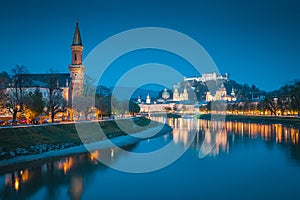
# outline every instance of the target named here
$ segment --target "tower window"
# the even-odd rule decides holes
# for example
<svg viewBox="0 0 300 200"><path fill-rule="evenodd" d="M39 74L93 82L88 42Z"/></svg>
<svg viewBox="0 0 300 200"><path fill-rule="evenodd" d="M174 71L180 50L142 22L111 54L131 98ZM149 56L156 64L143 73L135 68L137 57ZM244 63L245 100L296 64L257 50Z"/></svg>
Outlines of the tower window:
<svg viewBox="0 0 300 200"><path fill-rule="evenodd" d="M74 60L77 61L77 54L75 52L74 56Z"/></svg>

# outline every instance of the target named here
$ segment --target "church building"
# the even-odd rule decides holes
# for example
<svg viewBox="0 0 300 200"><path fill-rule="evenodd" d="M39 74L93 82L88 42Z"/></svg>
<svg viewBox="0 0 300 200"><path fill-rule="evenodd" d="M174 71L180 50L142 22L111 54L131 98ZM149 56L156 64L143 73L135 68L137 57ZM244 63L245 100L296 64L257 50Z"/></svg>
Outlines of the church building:
<svg viewBox="0 0 300 200"><path fill-rule="evenodd" d="M57 94L59 92L67 103L67 107L71 107L73 98L83 93L84 91L84 77L85 67L82 62L83 48L79 27L78 22L76 22L74 35L73 37L73 41L71 45L71 63L68 67L69 73L51 73L51 72L43 74L22 74L22 78L24 83L21 90L25 93L33 93L38 88L42 95L42 97L46 102L49 98L49 87L52 87ZM14 91L14 82L12 81L7 88L7 93L11 92L12 94Z"/></svg>

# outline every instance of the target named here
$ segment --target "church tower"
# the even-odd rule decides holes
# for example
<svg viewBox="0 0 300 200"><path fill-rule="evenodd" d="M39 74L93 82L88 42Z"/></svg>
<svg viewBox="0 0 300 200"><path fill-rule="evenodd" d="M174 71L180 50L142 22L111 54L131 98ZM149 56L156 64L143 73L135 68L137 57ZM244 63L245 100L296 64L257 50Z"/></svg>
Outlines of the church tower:
<svg viewBox="0 0 300 200"><path fill-rule="evenodd" d="M72 55L72 63L69 67L70 75L71 79L70 90L70 100L71 100L76 96L83 94L84 90L84 78L85 66L82 65L82 59L83 47L81 38L80 33L78 22L76 22L76 25L73 40L71 47Z"/></svg>

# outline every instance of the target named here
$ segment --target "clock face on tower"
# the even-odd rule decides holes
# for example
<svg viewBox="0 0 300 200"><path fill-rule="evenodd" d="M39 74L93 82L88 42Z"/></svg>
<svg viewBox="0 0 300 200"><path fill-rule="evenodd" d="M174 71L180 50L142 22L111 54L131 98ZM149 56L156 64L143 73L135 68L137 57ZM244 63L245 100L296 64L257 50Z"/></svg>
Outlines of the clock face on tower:
<svg viewBox="0 0 300 200"><path fill-rule="evenodd" d="M79 75L77 73L73 73L73 77L75 78Z"/></svg>

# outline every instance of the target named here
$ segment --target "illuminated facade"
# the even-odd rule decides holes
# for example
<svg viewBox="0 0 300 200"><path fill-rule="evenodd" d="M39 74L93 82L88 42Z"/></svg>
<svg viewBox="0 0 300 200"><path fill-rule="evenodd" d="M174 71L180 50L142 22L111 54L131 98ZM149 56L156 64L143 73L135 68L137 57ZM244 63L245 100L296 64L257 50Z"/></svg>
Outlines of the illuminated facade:
<svg viewBox="0 0 300 200"><path fill-rule="evenodd" d="M170 98L170 95L166 88L165 88L162 94L162 98L166 100Z"/></svg>
<svg viewBox="0 0 300 200"><path fill-rule="evenodd" d="M212 95L212 93L208 91L206 94L206 100L207 102L214 101L231 101L229 102L235 101L237 100L235 96L234 90L232 89L231 95L227 95L226 89L225 88L223 84L222 85L216 92L215 95Z"/></svg>
<svg viewBox="0 0 300 200"><path fill-rule="evenodd" d="M185 87L182 93L179 93L178 88L176 87L174 87L173 97L173 101L185 101L189 100L189 98L188 93L186 88Z"/></svg>
<svg viewBox="0 0 300 200"><path fill-rule="evenodd" d="M217 73L215 72L211 73L203 74L202 75L201 77L196 77L184 78L184 81L195 81L200 82L215 81L220 80L227 81L229 78L229 74L227 73L224 74L226 75L217 75Z"/></svg>

